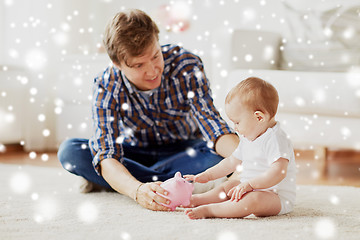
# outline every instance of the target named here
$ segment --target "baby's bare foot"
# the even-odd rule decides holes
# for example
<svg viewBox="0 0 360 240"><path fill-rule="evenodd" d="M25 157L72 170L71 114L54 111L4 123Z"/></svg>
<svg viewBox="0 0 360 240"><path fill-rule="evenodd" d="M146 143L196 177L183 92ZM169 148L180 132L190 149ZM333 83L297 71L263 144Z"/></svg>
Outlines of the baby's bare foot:
<svg viewBox="0 0 360 240"><path fill-rule="evenodd" d="M185 214L191 219L202 219L208 217L208 211L206 207L204 206L200 206L202 207L198 207L190 209L185 210Z"/></svg>
<svg viewBox="0 0 360 240"><path fill-rule="evenodd" d="M196 216L196 214L194 214L194 209L187 209L186 211L185 209L185 214L191 219L197 219Z"/></svg>
<svg viewBox="0 0 360 240"><path fill-rule="evenodd" d="M186 206L182 206L185 208L193 208L198 206L201 204L198 204L198 196L194 195L192 195L190 199L190 204Z"/></svg>

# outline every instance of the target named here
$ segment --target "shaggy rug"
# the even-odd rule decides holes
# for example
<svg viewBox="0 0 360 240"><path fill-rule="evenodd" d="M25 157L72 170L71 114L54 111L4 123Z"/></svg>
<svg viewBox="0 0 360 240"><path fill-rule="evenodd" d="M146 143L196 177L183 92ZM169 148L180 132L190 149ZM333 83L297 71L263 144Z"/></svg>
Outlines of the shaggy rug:
<svg viewBox="0 0 360 240"><path fill-rule="evenodd" d="M297 204L294 211L287 215L263 218L257 218L252 216L242 219L213 219L189 220L181 208L173 212L154 212L141 207L128 197L112 192L103 192L84 194L78 193L73 186L77 178L60 168L54 168L10 165L0 164L0 239L122 239L126 240L135 239L209 239L224 240L247 239L360 239L360 188L339 186L321 186L299 185L297 192Z"/></svg>

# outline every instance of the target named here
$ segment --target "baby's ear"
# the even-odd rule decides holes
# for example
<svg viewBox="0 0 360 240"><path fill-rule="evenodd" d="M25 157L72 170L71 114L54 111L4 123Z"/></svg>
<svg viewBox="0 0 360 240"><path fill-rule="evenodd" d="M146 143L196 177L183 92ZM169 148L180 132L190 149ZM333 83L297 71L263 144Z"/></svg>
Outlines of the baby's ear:
<svg viewBox="0 0 360 240"><path fill-rule="evenodd" d="M261 111L256 111L255 110L254 115L259 122L261 122L265 120L265 114Z"/></svg>

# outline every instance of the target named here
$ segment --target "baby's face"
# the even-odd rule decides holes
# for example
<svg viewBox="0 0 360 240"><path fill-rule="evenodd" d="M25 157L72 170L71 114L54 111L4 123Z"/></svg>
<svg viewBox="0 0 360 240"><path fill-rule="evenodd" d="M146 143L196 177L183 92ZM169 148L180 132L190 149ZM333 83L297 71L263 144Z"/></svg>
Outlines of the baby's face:
<svg viewBox="0 0 360 240"><path fill-rule="evenodd" d="M225 105L225 111L228 117L234 124L235 131L239 134L242 135L251 141L255 140L259 135L260 129L259 122L257 117L255 113L248 108L244 106L240 102L239 100L234 99Z"/></svg>

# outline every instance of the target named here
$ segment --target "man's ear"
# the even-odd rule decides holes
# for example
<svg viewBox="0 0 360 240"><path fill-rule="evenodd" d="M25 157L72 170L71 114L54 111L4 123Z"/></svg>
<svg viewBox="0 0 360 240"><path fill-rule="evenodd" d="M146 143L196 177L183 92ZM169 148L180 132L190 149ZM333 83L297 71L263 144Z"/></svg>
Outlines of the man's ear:
<svg viewBox="0 0 360 240"><path fill-rule="evenodd" d="M261 111L256 111L255 110L254 115L257 119L260 123L261 122L265 120L265 114Z"/></svg>

